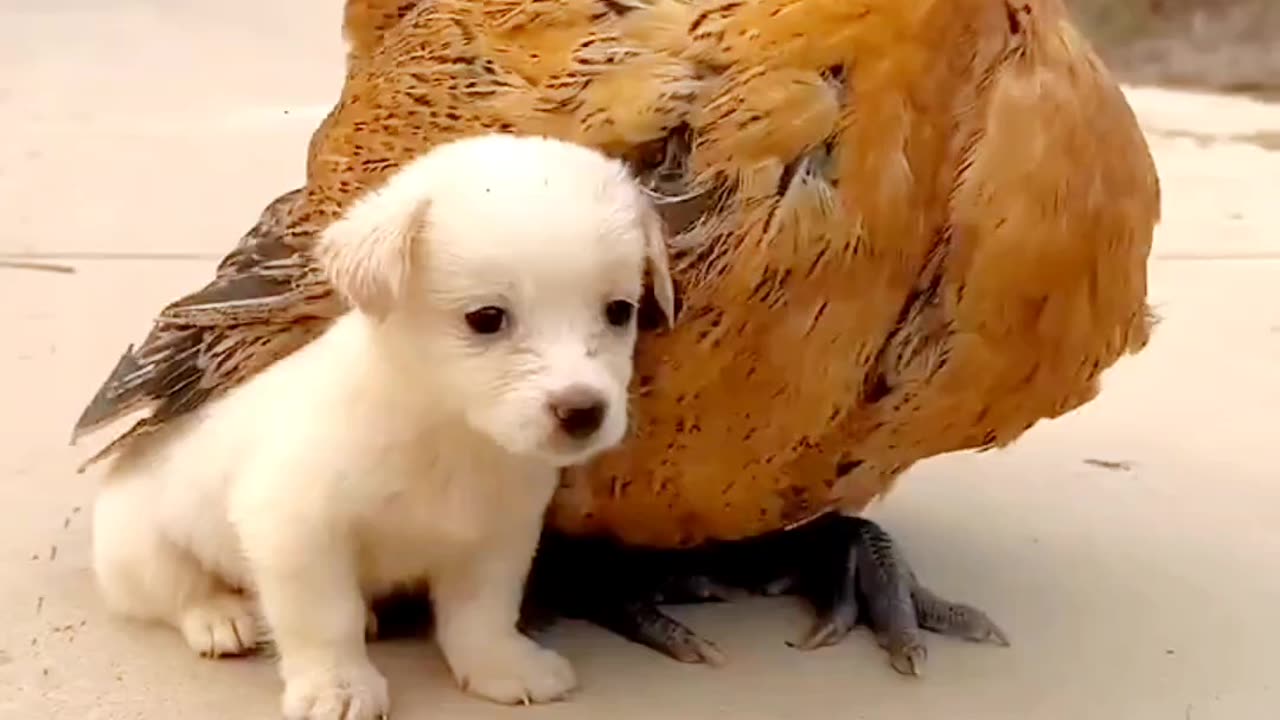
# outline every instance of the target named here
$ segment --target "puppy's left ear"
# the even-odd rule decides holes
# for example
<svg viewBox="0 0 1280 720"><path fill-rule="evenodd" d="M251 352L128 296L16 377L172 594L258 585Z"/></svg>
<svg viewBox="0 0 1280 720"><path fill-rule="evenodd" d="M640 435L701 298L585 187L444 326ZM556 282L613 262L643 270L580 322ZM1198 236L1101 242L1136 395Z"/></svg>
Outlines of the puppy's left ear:
<svg viewBox="0 0 1280 720"><path fill-rule="evenodd" d="M335 287L359 310L379 320L389 314L402 293L410 271L415 244L424 227L430 202L420 188L411 188L393 178L391 182L357 200L344 215L330 224L321 234L316 244L315 253Z"/></svg>
<svg viewBox="0 0 1280 720"><path fill-rule="evenodd" d="M650 200L641 193L641 222L644 235L646 260L652 285L652 291L668 327L672 327L676 319L676 305L674 284L670 270L665 223Z"/></svg>

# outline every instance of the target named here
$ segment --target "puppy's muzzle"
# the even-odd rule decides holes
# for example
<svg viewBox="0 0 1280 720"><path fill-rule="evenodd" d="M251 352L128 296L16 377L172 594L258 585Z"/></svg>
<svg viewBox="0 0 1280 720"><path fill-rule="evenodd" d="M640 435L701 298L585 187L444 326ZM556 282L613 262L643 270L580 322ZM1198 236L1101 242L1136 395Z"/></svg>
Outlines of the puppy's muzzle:
<svg viewBox="0 0 1280 720"><path fill-rule="evenodd" d="M607 408L606 400L599 392L585 385L572 385L556 393L549 398L548 407L555 417L561 431L567 436L576 440L584 440L595 434L601 428Z"/></svg>

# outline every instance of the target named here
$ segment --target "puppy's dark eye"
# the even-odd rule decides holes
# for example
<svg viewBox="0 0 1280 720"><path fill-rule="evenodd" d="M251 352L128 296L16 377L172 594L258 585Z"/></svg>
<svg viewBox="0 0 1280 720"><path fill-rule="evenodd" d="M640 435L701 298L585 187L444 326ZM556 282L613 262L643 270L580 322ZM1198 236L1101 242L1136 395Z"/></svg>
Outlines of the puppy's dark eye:
<svg viewBox="0 0 1280 720"><path fill-rule="evenodd" d="M464 318L472 331L481 335L490 335L499 332L507 325L508 315L504 309L496 306L486 306L467 313Z"/></svg>
<svg viewBox="0 0 1280 720"><path fill-rule="evenodd" d="M605 309L605 316L608 323L615 327L624 327L630 322L634 314L635 306L632 302L624 300L615 300L606 304Z"/></svg>

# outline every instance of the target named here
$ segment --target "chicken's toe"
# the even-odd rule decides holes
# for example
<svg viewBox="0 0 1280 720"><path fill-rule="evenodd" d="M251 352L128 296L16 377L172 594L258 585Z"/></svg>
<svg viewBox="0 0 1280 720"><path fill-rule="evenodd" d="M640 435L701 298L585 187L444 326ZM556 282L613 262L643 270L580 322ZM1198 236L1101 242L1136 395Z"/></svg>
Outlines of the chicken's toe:
<svg viewBox="0 0 1280 720"><path fill-rule="evenodd" d="M1007 635L986 613L972 606L947 600L937 595L918 583L911 593L915 604L917 620L920 627L942 635L1005 646L1010 645Z"/></svg>
<svg viewBox="0 0 1280 720"><path fill-rule="evenodd" d="M646 646L681 662L719 666L725 663L727 657L714 643L703 638L683 624L665 614L651 603L633 601L611 606L599 606L588 618L597 624L629 640Z"/></svg>
<svg viewBox="0 0 1280 720"><path fill-rule="evenodd" d="M923 631L1007 646L1007 636L985 613L971 606L946 600L921 585L896 543L881 526L867 519L833 514L791 532L802 534L789 551L804 559L794 561L794 580L802 595L812 603L818 618L805 638L791 646L810 650L840 642L859 623L868 625L889 656L891 667L904 674L921 676L928 655Z"/></svg>

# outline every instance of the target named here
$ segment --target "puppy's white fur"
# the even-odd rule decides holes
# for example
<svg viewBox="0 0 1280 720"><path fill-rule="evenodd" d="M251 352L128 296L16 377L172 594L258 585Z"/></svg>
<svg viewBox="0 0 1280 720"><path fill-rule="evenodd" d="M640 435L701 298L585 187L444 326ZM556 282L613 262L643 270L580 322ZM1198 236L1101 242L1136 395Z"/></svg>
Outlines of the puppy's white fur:
<svg viewBox="0 0 1280 720"><path fill-rule="evenodd" d="M401 586L426 582L432 592L439 644L457 681L477 695L504 702L561 698L576 683L569 663L515 630L522 589L559 466L575 463L617 443L623 437L636 324L609 321L608 302L639 302L646 264L669 321L673 297L659 220L622 164L586 148L545 138L486 135L442 145L395 174L383 187L358 201L322 234L316 253L336 286L356 306L319 338L227 394L127 451L112 464L94 509L94 568L106 601L121 614L171 623L203 655L235 654L256 644L258 607L279 652L287 718L373 718L388 711L386 682L367 658L364 636L368 600ZM606 407L598 432L583 439L563 431L551 406L566 392L597 397ZM482 335L467 321L482 306L506 311L499 331Z"/></svg>

